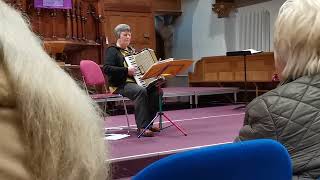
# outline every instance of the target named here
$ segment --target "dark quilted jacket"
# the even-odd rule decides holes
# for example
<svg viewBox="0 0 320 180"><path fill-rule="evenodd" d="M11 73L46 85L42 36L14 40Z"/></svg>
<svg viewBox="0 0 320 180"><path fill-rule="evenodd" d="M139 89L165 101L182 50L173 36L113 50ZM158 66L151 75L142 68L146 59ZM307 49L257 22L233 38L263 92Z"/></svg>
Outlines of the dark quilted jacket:
<svg viewBox="0 0 320 180"><path fill-rule="evenodd" d="M247 107L244 123L244 126L242 127L236 140L238 141L261 138L268 138L276 140L282 143L287 149L291 156L293 164L294 179L316 179L320 177L320 75L302 77L292 82L280 86L273 90L268 92L252 101Z"/></svg>

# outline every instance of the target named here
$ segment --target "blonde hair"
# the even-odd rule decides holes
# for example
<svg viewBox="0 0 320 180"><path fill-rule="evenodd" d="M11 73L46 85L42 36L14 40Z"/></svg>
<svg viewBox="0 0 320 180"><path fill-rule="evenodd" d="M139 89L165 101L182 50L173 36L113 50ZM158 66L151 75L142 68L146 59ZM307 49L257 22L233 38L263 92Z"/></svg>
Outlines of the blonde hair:
<svg viewBox="0 0 320 180"><path fill-rule="evenodd" d="M98 111L96 106L85 93L78 86L72 78L68 75L45 53L39 40L30 30L28 25L19 12L10 7L0 0L0 60L3 64L13 85L16 96L17 107L21 117L23 132L27 153L27 165L32 175L32 179L37 180L106 180L107 170L105 162L106 154L102 128L102 119Z"/></svg>
<svg viewBox="0 0 320 180"><path fill-rule="evenodd" d="M316 74L320 72L320 0L287 0L280 9L278 17L275 24L274 33L274 49L277 60L282 64L285 65L284 69L282 73L283 80L290 79L294 80L302 76Z"/></svg>

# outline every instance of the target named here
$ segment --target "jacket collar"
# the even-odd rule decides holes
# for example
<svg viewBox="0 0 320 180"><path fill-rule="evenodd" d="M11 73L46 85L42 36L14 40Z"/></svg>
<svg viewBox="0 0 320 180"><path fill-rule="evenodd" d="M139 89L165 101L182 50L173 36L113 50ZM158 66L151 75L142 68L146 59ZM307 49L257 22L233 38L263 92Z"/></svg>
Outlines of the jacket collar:
<svg viewBox="0 0 320 180"><path fill-rule="evenodd" d="M280 86L281 86L294 81L294 79L290 77L285 80L280 82L279 85Z"/></svg>
<svg viewBox="0 0 320 180"><path fill-rule="evenodd" d="M128 46L128 50L126 50L120 47L115 45L112 45L107 48L110 48L112 47L115 48L120 51L128 51L130 55L131 53L131 55L134 54L135 54L135 52L134 48L130 47L132 46Z"/></svg>

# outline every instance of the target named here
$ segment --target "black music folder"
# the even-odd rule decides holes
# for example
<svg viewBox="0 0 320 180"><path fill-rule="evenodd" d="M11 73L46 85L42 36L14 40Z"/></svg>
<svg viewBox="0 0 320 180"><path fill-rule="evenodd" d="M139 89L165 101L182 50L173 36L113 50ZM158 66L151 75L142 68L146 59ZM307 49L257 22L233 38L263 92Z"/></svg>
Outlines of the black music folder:
<svg viewBox="0 0 320 180"><path fill-rule="evenodd" d="M259 51L252 49L245 49L247 50L237 51L232 51L226 52L226 56L243 56L255 54L260 53L263 51Z"/></svg>

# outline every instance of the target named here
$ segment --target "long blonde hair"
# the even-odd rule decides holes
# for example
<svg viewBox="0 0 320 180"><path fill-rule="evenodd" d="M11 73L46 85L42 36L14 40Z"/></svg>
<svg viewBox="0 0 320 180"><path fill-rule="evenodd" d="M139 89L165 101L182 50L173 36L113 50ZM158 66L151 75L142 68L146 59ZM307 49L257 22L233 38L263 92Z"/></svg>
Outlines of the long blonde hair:
<svg viewBox="0 0 320 180"><path fill-rule="evenodd" d="M42 47L41 42L31 31L28 24L19 12L10 7L1 0L0 1L0 59L8 72L9 79L12 81L16 97L17 105L21 118L27 153L27 164L34 180L105 180L107 174L105 161L106 155L105 146L103 138L102 125L102 118L98 112L97 107L84 92L78 86L73 79L62 70L45 52Z"/></svg>
<svg viewBox="0 0 320 180"><path fill-rule="evenodd" d="M287 0L280 9L278 17L275 24L274 35L274 50L278 61L285 66L281 77L285 80L289 78L293 80L306 75L313 75L320 72L320 0Z"/></svg>

